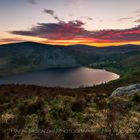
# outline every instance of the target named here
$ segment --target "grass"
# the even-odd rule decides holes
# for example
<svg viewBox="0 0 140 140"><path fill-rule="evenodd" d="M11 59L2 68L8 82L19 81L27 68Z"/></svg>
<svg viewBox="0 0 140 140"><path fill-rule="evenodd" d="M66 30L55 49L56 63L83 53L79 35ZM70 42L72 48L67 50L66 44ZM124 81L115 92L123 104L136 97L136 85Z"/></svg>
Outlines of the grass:
<svg viewBox="0 0 140 140"><path fill-rule="evenodd" d="M11 130L22 130L18 132L18 139L24 139L24 138L33 140L37 138L40 139L69 139L69 138L78 140L79 139L84 140L87 136L87 140L92 138L97 139L102 139L104 138L109 139L114 138L123 139L128 139L128 135L132 138L137 139L140 131L139 122L140 124L140 109L139 111L140 104L139 100L140 96L140 93L132 96L113 97L111 98L106 94L99 94L91 93L91 90L83 89L72 89L66 92L66 89L55 88L50 88L31 86L24 86L8 85L6 86L0 86L0 99L4 99L0 101L0 134L3 139L15 139L17 133L13 132L11 134ZM43 131L50 131L50 133L40 133L41 129ZM89 131L83 133L81 131ZM81 91L81 94L77 93Z"/></svg>

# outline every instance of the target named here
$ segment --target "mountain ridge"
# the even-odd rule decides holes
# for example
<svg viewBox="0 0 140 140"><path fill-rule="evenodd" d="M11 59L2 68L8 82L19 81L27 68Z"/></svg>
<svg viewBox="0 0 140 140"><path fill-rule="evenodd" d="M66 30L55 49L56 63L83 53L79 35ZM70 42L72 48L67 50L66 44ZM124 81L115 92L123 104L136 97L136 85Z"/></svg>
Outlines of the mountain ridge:
<svg viewBox="0 0 140 140"><path fill-rule="evenodd" d="M81 46L85 47L86 46L87 47L100 48L100 49L105 48L111 48L114 47L112 48L121 47L127 47L125 46L129 47L127 46L131 47L134 46L132 47L136 46L134 47L140 47L140 45L135 44L131 44L117 45L112 45L99 47L90 45L79 44L69 45L55 45L42 43L30 41L24 41L22 42L11 43L5 44L0 44L0 46L10 45L21 44L25 43L28 44L36 44L41 45L52 46L63 47L61 46L65 47L76 46Z"/></svg>
<svg viewBox="0 0 140 140"><path fill-rule="evenodd" d="M115 47L109 46L111 47L106 47L102 48L90 46L82 45L61 46L57 45L49 45L32 42L24 42L20 43L14 43L10 44L0 45L0 76L6 76L10 74L15 74L23 72L39 70L41 70L49 68L58 68L71 67L84 66L96 68L102 68L116 72L120 74L120 72L123 73L129 70L130 71L139 70L140 66L139 67L140 61L140 45L126 45Z"/></svg>

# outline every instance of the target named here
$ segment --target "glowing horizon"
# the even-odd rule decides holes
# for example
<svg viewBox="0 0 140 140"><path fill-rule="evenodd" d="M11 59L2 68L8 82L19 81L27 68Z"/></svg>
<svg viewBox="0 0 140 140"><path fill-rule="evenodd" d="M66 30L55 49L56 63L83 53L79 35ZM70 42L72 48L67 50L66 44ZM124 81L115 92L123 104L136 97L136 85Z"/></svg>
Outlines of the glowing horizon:
<svg viewBox="0 0 140 140"><path fill-rule="evenodd" d="M0 15L1 19L0 32L0 44L16 43L17 42L29 41L47 44L56 45L65 45L65 46L78 44L94 46L100 47L109 46L115 46L127 44L135 44L140 45L140 0L127 0L127 2L123 0L119 0L115 1L113 0L94 0L96 1L90 0L53 0L31 0L33 1L27 0L6 0L4 1L0 1L0 8L1 10Z"/></svg>
<svg viewBox="0 0 140 140"><path fill-rule="evenodd" d="M43 44L54 45L62 46L60 45L64 46L79 45L85 45L97 47L101 47L116 46L125 45L129 44L136 45L140 45L140 41L132 42L120 42L114 43L116 42L108 43L97 43L87 42L89 41L85 42L84 42L76 40L75 41L69 40L65 41L67 40L62 41L64 40L59 41L61 40L49 41L43 41L29 40L24 40L22 41L7 42L4 42L0 44L0 45L9 44L11 44L23 42L27 42L29 41Z"/></svg>

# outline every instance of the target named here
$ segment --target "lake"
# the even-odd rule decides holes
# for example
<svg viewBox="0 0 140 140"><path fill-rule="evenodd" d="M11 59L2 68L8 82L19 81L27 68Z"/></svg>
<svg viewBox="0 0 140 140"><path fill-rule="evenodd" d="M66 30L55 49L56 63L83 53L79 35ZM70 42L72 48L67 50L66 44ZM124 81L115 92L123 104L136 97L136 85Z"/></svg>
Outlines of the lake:
<svg viewBox="0 0 140 140"><path fill-rule="evenodd" d="M28 72L23 74L19 74L2 78L0 80L0 84L18 84L35 85L52 87L60 86L58 87L73 88L77 88L83 86L91 86L96 85L114 80L118 79L120 76L114 73L99 69L95 69L84 67L80 67L76 68L62 68L43 70L44 71Z"/></svg>

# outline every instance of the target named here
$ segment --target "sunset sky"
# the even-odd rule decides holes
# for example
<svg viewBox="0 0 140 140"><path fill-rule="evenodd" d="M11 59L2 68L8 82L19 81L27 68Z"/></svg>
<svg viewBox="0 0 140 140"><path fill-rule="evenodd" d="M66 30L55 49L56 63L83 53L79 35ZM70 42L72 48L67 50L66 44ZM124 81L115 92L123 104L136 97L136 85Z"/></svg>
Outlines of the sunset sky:
<svg viewBox="0 0 140 140"><path fill-rule="evenodd" d="M97 46L119 45L122 44L140 44L140 0L0 0L0 44L11 43L26 41L33 41L48 44L66 45L79 44L83 44Z"/></svg>

